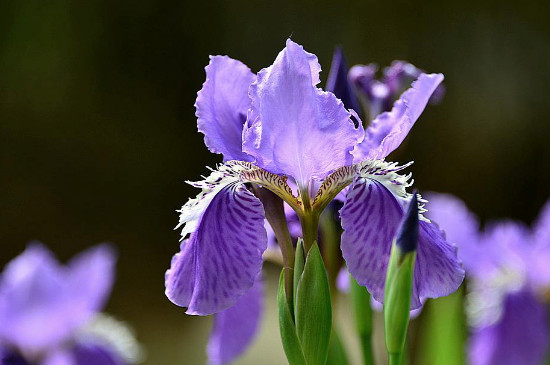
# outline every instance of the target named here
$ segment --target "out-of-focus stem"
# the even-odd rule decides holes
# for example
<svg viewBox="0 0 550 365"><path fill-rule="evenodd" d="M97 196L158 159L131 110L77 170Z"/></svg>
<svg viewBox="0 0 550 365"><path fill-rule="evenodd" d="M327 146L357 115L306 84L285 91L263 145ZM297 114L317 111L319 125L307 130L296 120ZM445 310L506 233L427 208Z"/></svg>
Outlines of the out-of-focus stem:
<svg viewBox="0 0 550 365"><path fill-rule="evenodd" d="M374 365L374 360L372 344L372 333L373 329L372 318L373 317L370 296L366 288L359 285L354 278L350 276L350 295L355 322L356 330L360 339L364 365Z"/></svg>

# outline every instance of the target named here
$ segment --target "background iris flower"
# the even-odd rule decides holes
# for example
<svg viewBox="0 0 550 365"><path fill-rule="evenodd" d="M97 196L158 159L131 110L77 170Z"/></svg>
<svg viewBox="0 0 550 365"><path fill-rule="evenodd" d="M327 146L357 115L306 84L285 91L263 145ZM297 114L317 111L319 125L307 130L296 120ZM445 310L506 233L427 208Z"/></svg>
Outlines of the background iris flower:
<svg viewBox="0 0 550 365"><path fill-rule="evenodd" d="M226 362L241 351L254 335L261 306L258 279L268 241L264 223L266 217L277 236L285 266L293 266L294 249L283 212L281 199L293 209L300 220L306 250L317 240L319 217L327 205L346 187L350 186L344 196L344 204L340 212L343 230L341 248L350 272L360 284L366 286L376 300L383 302L386 271L392 242L411 196L405 189L411 184L410 175L402 176L397 173L406 167L384 161L385 157L399 146L410 130L443 78L441 74L422 74L395 104L392 111L380 114L365 131L355 111L347 109L334 94L317 88L321 68L316 57L288 39L286 45L272 64L255 75L242 63L225 56L212 56L206 69L207 79L198 95L196 104L199 130L205 135L205 144L212 152L223 154L224 163L201 181L190 184L203 190L197 197L188 201L179 212L182 237L181 251L175 255L166 276L166 294L172 302L187 309L187 314L206 315L218 313L209 347L209 359L216 363ZM456 255L456 248L447 242L439 229L426 218L421 217L417 262L414 277L412 309L419 308L423 299L447 295L455 291L463 280L464 273ZM234 341L220 341L231 336L237 322L245 326ZM239 322L243 313L250 317L244 322ZM280 202L280 215L274 212Z"/></svg>
<svg viewBox="0 0 550 365"><path fill-rule="evenodd" d="M536 224L532 229L519 222L511 221L502 221L490 223L483 231L479 231L479 225L476 218L458 198L444 194L430 194L429 215L439 222L451 241L456 242L459 247L459 254L467 270L468 284L467 305L466 309L471 331L469 347L469 361L473 365L541 364L549 349L548 342L550 338L544 296L550 286L548 271L550 244L548 233L550 225L550 202L544 207Z"/></svg>
<svg viewBox="0 0 550 365"><path fill-rule="evenodd" d="M109 317L98 315L110 293L114 278L115 254L109 246L103 245L90 249L75 257L65 266L60 265L50 252L42 244L32 243L22 254L11 261L6 267L0 278L0 364L5 365L125 365L139 360L140 350L130 331L119 322Z"/></svg>

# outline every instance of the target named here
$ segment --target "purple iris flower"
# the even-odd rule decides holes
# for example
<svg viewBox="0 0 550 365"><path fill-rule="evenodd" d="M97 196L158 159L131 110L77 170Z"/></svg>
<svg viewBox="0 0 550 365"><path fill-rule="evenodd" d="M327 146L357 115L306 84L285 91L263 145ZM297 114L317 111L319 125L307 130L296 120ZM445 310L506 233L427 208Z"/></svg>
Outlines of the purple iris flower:
<svg viewBox="0 0 550 365"><path fill-rule="evenodd" d="M33 243L20 255L7 264L0 278L0 352L2 356L2 364L55 365L122 365L126 364L108 343L91 335L83 337L78 334L96 315L103 306L111 289L114 273L115 255L109 246L103 245L91 249L79 255L70 261L67 266L60 265L50 252L41 244Z"/></svg>
<svg viewBox="0 0 550 365"><path fill-rule="evenodd" d="M341 249L351 274L381 303L392 241L411 196L405 189L411 184L410 177L397 174L406 167L383 160L403 141L443 78L442 74L421 74L389 112L381 114L366 131L352 120L358 116L332 93L318 89L320 68L316 57L289 39L272 64L255 75L243 63L225 56L212 56L206 70L206 80L196 100L198 127L210 152L222 154L224 162L201 181L190 184L203 190L197 197L188 201L179 212L182 235L181 251L175 255L166 276L166 295L174 303L187 309L186 314L205 315L218 313L209 349L210 362L226 362L245 347L245 340L234 345L217 339L230 337L237 327L247 326L242 338L251 339L260 316L239 307L248 305L261 292L254 289L262 266L262 256L267 246L264 207L250 186L271 190L295 211L303 226L306 220L315 221L327 205L345 188L349 186L340 214L343 230ZM442 296L454 292L463 280L464 272L457 258L455 247L445 241L443 232L422 216L414 283L412 306L417 309L424 298ZM304 241L313 240L304 228ZM231 349L213 349L218 346L236 346Z"/></svg>
<svg viewBox="0 0 550 365"><path fill-rule="evenodd" d="M546 309L541 300L542 292L550 286L548 261L543 265L541 261L550 257L550 241L547 235L550 230L550 201L546 206L533 230L519 222L505 221L490 224L481 232L476 218L459 199L447 194L430 194L429 217L436 219L448 234L448 239L458 245L460 255L467 270L469 280L467 302L467 312L472 334L469 346L469 357L471 365L504 365L521 364L532 365L541 364L549 349L548 344L550 337Z"/></svg>

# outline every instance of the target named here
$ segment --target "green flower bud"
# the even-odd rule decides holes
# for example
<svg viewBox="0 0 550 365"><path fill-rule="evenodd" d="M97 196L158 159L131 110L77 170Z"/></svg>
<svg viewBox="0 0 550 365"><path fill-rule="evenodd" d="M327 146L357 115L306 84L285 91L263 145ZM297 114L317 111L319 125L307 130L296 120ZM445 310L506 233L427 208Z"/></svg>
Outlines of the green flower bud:
<svg viewBox="0 0 550 365"><path fill-rule="evenodd" d="M417 195L415 192L393 243L387 274L385 288L384 313L386 345L390 359L390 365L400 364L401 358L404 348L408 328L414 269L418 239L418 210Z"/></svg>

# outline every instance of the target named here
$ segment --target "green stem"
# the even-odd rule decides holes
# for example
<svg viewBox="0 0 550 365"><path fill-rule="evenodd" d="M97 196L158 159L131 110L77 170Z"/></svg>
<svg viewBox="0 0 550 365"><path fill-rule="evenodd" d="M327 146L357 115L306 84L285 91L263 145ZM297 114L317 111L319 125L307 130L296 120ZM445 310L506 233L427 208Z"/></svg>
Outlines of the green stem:
<svg viewBox="0 0 550 365"><path fill-rule="evenodd" d="M389 365L401 365L402 355L401 353L390 353L388 354L389 358Z"/></svg>
<svg viewBox="0 0 550 365"><path fill-rule="evenodd" d="M253 185L253 189L255 194L261 201L264 207L265 215L275 234L277 240L281 249L281 253L283 258L283 266L289 270L284 270L284 276L285 288L288 302L293 304L293 274L295 258L294 248L284 211L284 207L283 200L275 194L269 190L261 187L257 185Z"/></svg>
<svg viewBox="0 0 550 365"><path fill-rule="evenodd" d="M304 242L304 247L306 256L314 242L318 240L319 213L313 211L311 203L308 189L304 187L299 187L299 192L301 200L303 205L303 209L301 212L297 212L299 216L301 224L302 230L302 234Z"/></svg>
<svg viewBox="0 0 550 365"><path fill-rule="evenodd" d="M360 286L350 274L350 294L356 329L358 333L361 344L361 348L363 357L363 361L365 365L374 365L374 360L372 344L372 333L373 329L372 316L373 318L370 295L365 287Z"/></svg>
<svg viewBox="0 0 550 365"><path fill-rule="evenodd" d="M318 215L310 211L308 212L304 212L303 216L300 217L300 220L302 228L302 232L304 243L304 247L306 256L312 246L314 242L318 241L319 217Z"/></svg>

